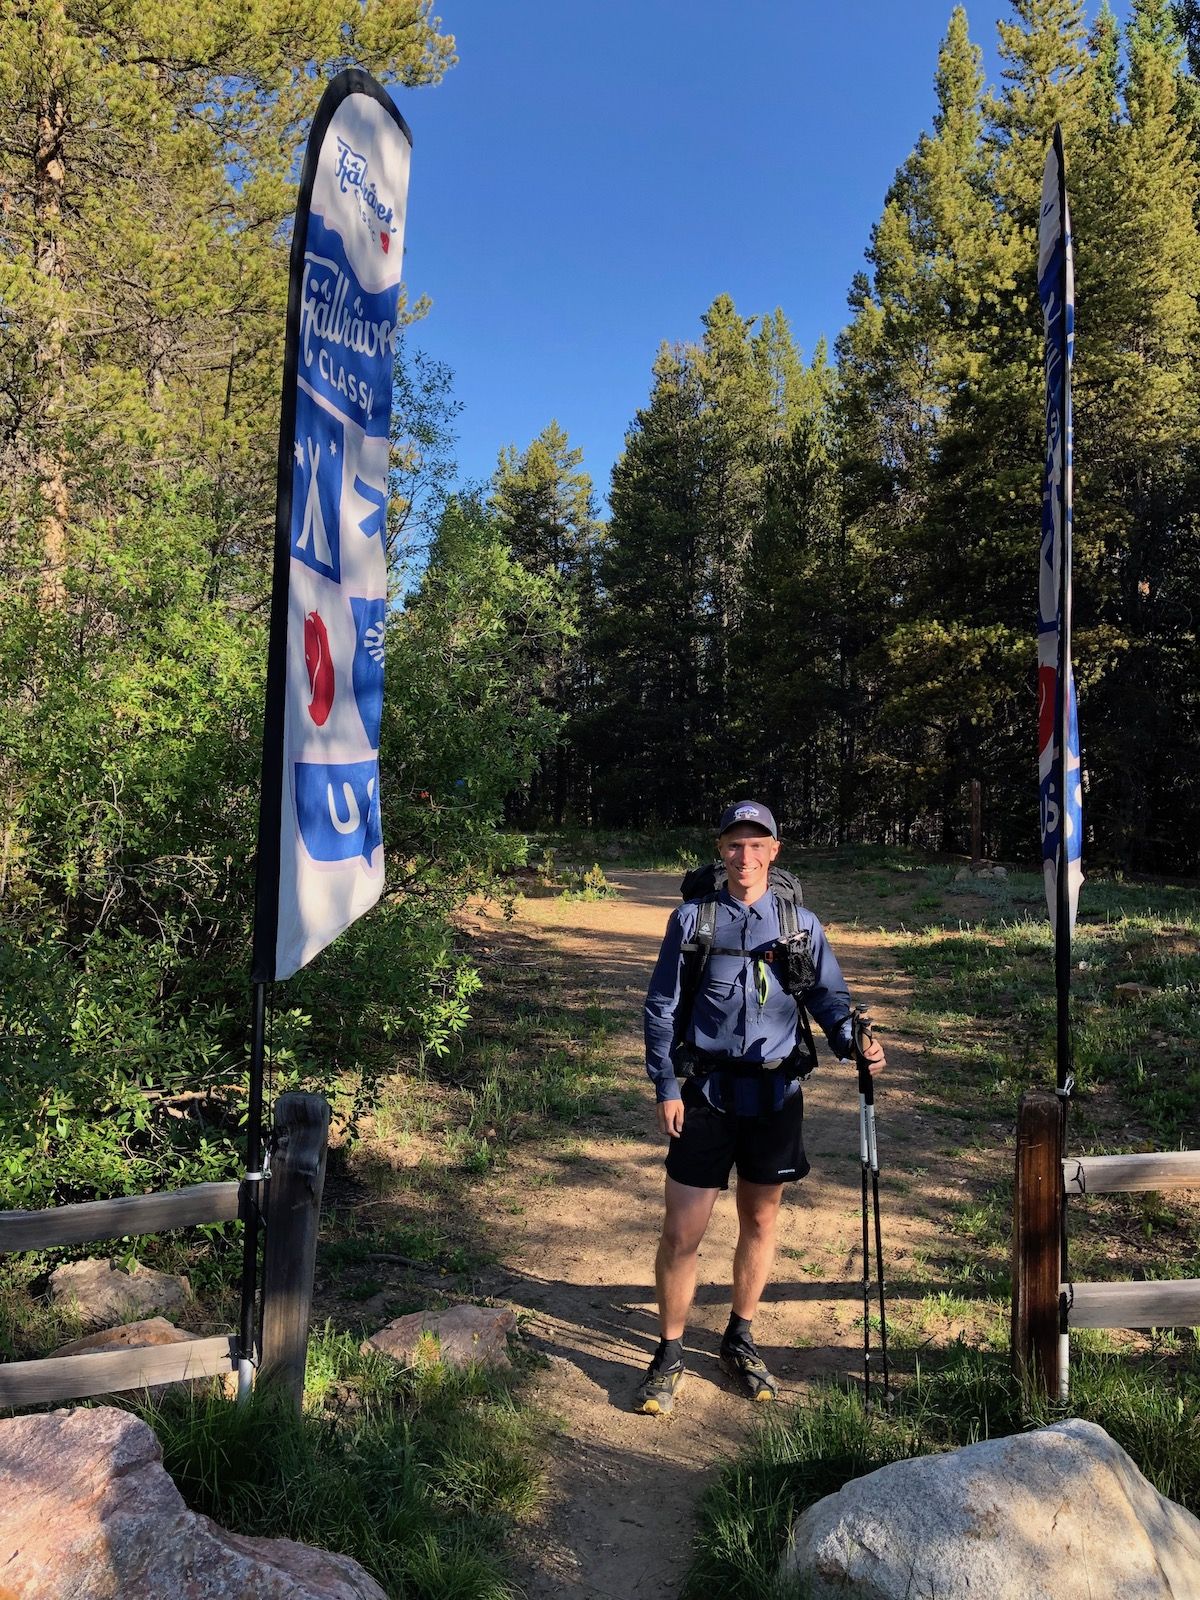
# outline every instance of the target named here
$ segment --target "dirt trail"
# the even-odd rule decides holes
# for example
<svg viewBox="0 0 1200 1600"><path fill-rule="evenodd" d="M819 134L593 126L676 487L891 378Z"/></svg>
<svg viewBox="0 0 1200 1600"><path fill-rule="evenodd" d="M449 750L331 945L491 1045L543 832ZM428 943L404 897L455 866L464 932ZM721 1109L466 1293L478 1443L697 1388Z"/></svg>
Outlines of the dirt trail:
<svg viewBox="0 0 1200 1600"><path fill-rule="evenodd" d="M609 1041L626 1093L576 1136L566 1160L537 1146L518 1146L508 1166L477 1195L499 1262L494 1291L533 1313L526 1332L551 1363L539 1380L539 1402L563 1420L548 1509L528 1535L521 1579L531 1600L560 1595L630 1600L677 1596L687 1562L697 1498L714 1464L735 1450L753 1420L753 1408L728 1388L715 1363L726 1318L735 1223L732 1194L722 1197L702 1249L697 1301L685 1344L689 1376L675 1416L658 1420L629 1410L631 1388L657 1342L652 1263L661 1217L663 1149L656 1133L640 1033L640 1002L667 918L677 899L677 876L661 873L612 872L619 898L592 903L537 898L523 902L515 926L490 920L489 938L519 942L528 961L531 942L567 965L567 987L628 1015L628 1025ZM814 1172L786 1194L776 1271L755 1324L756 1337L789 1400L815 1378L861 1371L861 1231L856 1094L850 1070L838 1067L821 1040L822 1067L806 1088L806 1145ZM937 1135L913 1106L922 1060L909 1041L891 1033L879 1111L889 1293L897 1305L929 1291L905 1281L912 1251L938 1249L937 1217L963 1181L924 1173ZM808 900L826 925L856 1001L866 1002L883 1028L905 1007L907 992L884 937L855 925L854 888L823 877L814 884ZM887 1197L887 1171L900 1173L920 1194Z"/></svg>

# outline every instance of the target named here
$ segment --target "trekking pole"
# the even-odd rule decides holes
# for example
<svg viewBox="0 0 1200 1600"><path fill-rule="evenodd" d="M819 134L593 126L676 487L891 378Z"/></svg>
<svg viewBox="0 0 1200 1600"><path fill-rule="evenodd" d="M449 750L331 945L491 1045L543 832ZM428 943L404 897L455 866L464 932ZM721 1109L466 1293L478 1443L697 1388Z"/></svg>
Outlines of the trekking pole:
<svg viewBox="0 0 1200 1600"><path fill-rule="evenodd" d="M867 1195L868 1171L870 1175L873 1205L876 1269L878 1288L883 1396L886 1404L890 1396L885 1297L879 1190L879 1172L874 1103L874 1085L864 1047L873 1041L873 1030L869 1016L864 1008L856 1008L852 1014L852 1037L858 1077L862 1182L864 1330L864 1379L865 1399L869 1404L870 1392L870 1243Z"/></svg>

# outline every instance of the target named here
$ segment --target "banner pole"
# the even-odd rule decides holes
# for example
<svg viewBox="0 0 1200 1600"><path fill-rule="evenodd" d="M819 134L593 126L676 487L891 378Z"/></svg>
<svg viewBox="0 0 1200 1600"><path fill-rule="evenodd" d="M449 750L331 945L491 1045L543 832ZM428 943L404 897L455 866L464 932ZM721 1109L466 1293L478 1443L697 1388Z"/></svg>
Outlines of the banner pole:
<svg viewBox="0 0 1200 1600"><path fill-rule="evenodd" d="M1059 216L1063 239L1060 296L1062 327L1062 358L1060 366L1062 389L1061 468L1059 476L1060 543L1058 671L1056 718L1060 820L1057 858L1056 895L1057 1093L1069 1097L1072 1062L1070 1027L1071 951L1068 829L1068 741L1070 725L1071 653L1071 594L1072 536L1069 488L1072 431L1067 269L1069 250L1064 154L1060 128L1055 127L1054 140L1058 168Z"/></svg>
<svg viewBox="0 0 1200 1600"><path fill-rule="evenodd" d="M241 1187L239 1210L244 1229L244 1243L239 1338L237 1399L239 1404L245 1404L250 1397L255 1359L258 1253L263 1175L262 1166L262 1122L265 1043L265 983L257 982L253 984L251 1049L247 1135L247 1164Z"/></svg>

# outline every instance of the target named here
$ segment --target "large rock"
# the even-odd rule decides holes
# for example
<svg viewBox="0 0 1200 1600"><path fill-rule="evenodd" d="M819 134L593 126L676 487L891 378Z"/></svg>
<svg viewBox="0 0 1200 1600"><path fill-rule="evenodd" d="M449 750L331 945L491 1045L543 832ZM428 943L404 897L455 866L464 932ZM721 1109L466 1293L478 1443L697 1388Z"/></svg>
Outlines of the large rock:
<svg viewBox="0 0 1200 1600"><path fill-rule="evenodd" d="M5 1600L262 1600L388 1600L383 1590L354 1560L283 1539L253 1539L225 1532L209 1519L189 1511L162 1465L158 1443L149 1427L129 1413L110 1407L20 1417L0 1422L0 1595Z"/></svg>
<svg viewBox="0 0 1200 1600"><path fill-rule="evenodd" d="M459 1367L472 1364L507 1367L511 1365L507 1349L507 1335L515 1329L517 1319L510 1309L460 1305L441 1312L429 1311L413 1313L394 1320L369 1338L362 1346L364 1353L372 1349L409 1367L420 1358Z"/></svg>
<svg viewBox="0 0 1200 1600"><path fill-rule="evenodd" d="M784 1569L809 1575L812 1600L905 1600L935 1596L937 1600L1196 1600L1200 1595L1200 1521L1158 1493L1104 1430L1077 1418L1027 1434L989 1441L953 1452L895 1463L854 1481L808 1509L796 1522Z"/></svg>
<svg viewBox="0 0 1200 1600"><path fill-rule="evenodd" d="M95 1328L159 1315L175 1315L183 1312L192 1296L187 1278L158 1272L135 1263L129 1272L116 1268L110 1260L93 1258L64 1264L56 1269L50 1276L50 1297L55 1303L75 1306L84 1328Z"/></svg>

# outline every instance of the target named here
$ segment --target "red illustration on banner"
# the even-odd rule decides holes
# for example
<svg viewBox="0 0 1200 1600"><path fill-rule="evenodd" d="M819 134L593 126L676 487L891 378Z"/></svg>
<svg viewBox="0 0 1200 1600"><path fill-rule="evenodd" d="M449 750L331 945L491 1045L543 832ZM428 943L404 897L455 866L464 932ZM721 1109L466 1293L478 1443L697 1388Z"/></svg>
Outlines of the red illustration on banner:
<svg viewBox="0 0 1200 1600"><path fill-rule="evenodd" d="M318 612L314 610L304 618L304 650L310 688L309 713L317 727L324 725L331 709L335 692L335 677L326 627Z"/></svg>

